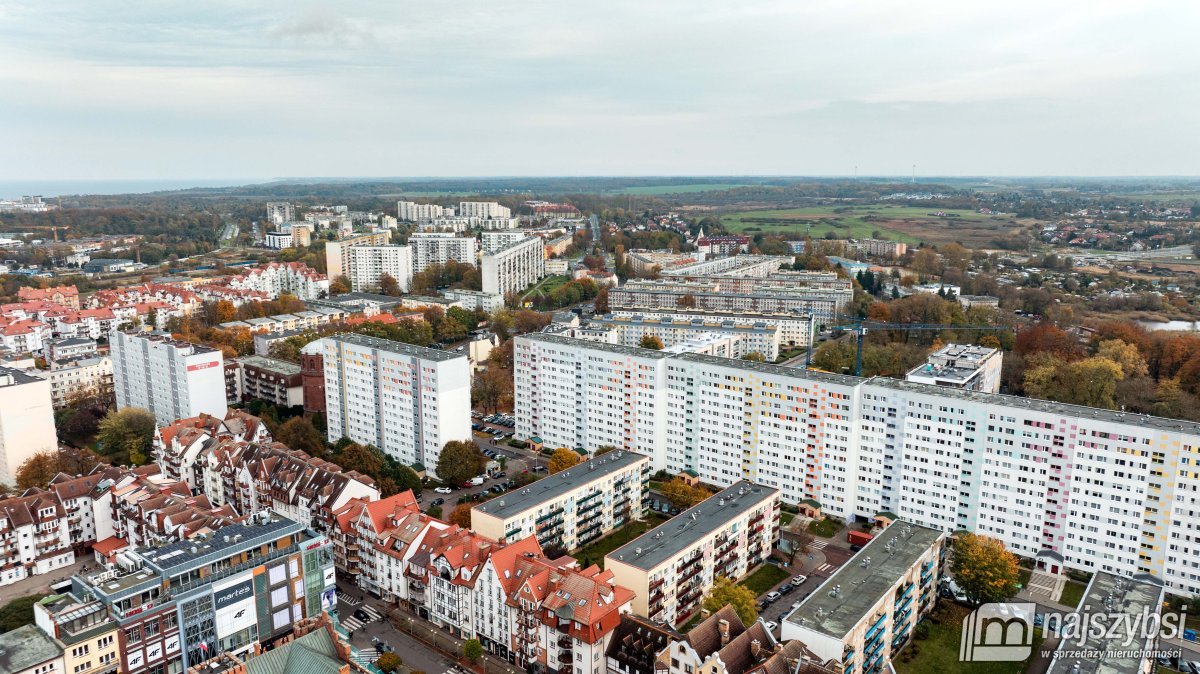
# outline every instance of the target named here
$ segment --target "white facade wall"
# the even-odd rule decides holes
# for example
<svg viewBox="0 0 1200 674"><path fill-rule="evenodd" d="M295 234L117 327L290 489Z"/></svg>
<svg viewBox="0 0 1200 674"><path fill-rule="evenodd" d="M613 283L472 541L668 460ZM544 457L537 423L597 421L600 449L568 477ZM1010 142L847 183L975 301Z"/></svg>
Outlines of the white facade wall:
<svg viewBox="0 0 1200 674"><path fill-rule="evenodd" d="M421 204L409 201L398 201L397 206L397 219L401 221L412 222L420 222L442 217L447 214L447 210L452 213L454 209L447 209L435 204Z"/></svg>
<svg viewBox="0 0 1200 674"><path fill-rule="evenodd" d="M512 217L511 210L503 206L496 202L460 202L457 215L465 217L475 217L488 219L493 218L503 218L507 219Z"/></svg>
<svg viewBox="0 0 1200 674"><path fill-rule="evenodd" d="M8 368L0 368L0 483L12 486L15 482L16 474L21 465L32 456L43 451L53 451L57 446L50 383L44 378Z"/></svg>
<svg viewBox="0 0 1200 674"><path fill-rule="evenodd" d="M391 245L381 246L354 246L349 249L350 264L347 273L355 292L377 290L383 274L387 274L397 281L401 290L406 292L410 290L414 271L412 250L411 246Z"/></svg>
<svg viewBox="0 0 1200 674"><path fill-rule="evenodd" d="M413 272L418 273L435 264L445 265L450 260L473 265L477 265L478 243L475 238L456 236L450 233L425 232L415 233L409 238L409 245L412 249Z"/></svg>
<svg viewBox="0 0 1200 674"><path fill-rule="evenodd" d="M197 416L204 413L224 419L227 409L225 391L223 354L211 348L173 340L162 334L132 334L120 331L110 333L110 343L117 408L138 407L150 410L161 424L167 424L179 419Z"/></svg>
<svg viewBox="0 0 1200 674"><path fill-rule="evenodd" d="M544 247L540 238L528 238L511 244L504 248L482 256L481 261L482 289L483 293L506 295L511 292L520 292L545 276L545 260Z"/></svg>

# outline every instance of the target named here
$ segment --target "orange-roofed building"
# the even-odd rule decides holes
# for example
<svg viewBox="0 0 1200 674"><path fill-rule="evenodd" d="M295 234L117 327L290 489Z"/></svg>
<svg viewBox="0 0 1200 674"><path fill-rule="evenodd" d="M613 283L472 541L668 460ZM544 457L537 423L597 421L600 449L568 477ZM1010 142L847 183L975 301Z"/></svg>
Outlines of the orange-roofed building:
<svg viewBox="0 0 1200 674"><path fill-rule="evenodd" d="M58 286L42 289L25 287L18 290L18 298L23 301L45 301L64 306L76 310L80 309L79 292L76 286Z"/></svg>

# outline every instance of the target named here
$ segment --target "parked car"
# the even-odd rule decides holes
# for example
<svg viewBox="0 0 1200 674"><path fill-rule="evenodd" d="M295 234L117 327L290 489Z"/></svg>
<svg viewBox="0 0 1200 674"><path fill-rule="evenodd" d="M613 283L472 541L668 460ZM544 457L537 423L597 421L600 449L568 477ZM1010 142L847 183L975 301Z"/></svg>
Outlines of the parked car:
<svg viewBox="0 0 1200 674"><path fill-rule="evenodd" d="M544 466L539 465L534 467L533 472L544 472L548 469Z"/></svg>
<svg viewBox="0 0 1200 674"><path fill-rule="evenodd" d="M361 607L353 612L353 616L357 619L363 622L370 622L371 618Z"/></svg>
<svg viewBox="0 0 1200 674"><path fill-rule="evenodd" d="M500 471L494 474L495 479L496 478L505 478L506 476L506 472L504 471Z"/></svg>
<svg viewBox="0 0 1200 674"><path fill-rule="evenodd" d="M780 592L776 591L772 591L766 595L766 599L772 602L776 601L782 596Z"/></svg>
<svg viewBox="0 0 1200 674"><path fill-rule="evenodd" d="M435 493L444 494L450 494L453 490L449 487L444 486L433 489Z"/></svg>
<svg viewBox="0 0 1200 674"><path fill-rule="evenodd" d="M789 583L785 583L778 588L778 592L782 595L786 595L793 591L795 587Z"/></svg>
<svg viewBox="0 0 1200 674"><path fill-rule="evenodd" d="M796 575L791 581L791 585L798 587L807 581L807 576L803 575Z"/></svg>
<svg viewBox="0 0 1200 674"><path fill-rule="evenodd" d="M436 506L442 506L445 502L445 498L438 497L431 501L431 507Z"/></svg>
<svg viewBox="0 0 1200 674"><path fill-rule="evenodd" d="M778 625L775 621L769 621L764 624L768 632L774 633Z"/></svg>

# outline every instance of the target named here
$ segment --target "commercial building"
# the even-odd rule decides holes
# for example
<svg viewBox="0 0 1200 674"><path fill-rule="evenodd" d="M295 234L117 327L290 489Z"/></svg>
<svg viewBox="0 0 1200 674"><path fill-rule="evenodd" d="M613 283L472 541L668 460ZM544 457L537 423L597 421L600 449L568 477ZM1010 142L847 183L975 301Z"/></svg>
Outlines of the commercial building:
<svg viewBox="0 0 1200 674"><path fill-rule="evenodd" d="M485 253L481 258L482 292L490 294L498 294L502 296L523 290L545 276L544 266L545 262L544 248L540 238L526 238L489 253Z"/></svg>
<svg viewBox="0 0 1200 674"><path fill-rule="evenodd" d="M70 593L47 596L34 604L33 611L36 626L62 649L63 657L63 671L72 674L117 674L120 654L116 621L110 617L102 604L89 598L82 599Z"/></svg>
<svg viewBox="0 0 1200 674"><path fill-rule="evenodd" d="M926 362L907 373L906 380L935 385L992 393L999 393L1003 354L999 349L972 345L948 344L929 355Z"/></svg>
<svg viewBox="0 0 1200 674"><path fill-rule="evenodd" d="M643 320L653 320L677 322L682 321L698 321L725 325L729 324L742 327L760 325L777 326L780 332L780 347L800 348L808 346L813 333L814 321L813 316L799 313L712 312L695 309L634 309L614 308L602 318L627 319L639 317Z"/></svg>
<svg viewBox="0 0 1200 674"><path fill-rule="evenodd" d="M637 346L645 336L657 337L667 348L683 344L703 335L716 334L731 340L733 347L727 355L738 359L750 353L759 353L770 363L778 359L781 343L781 331L778 325L772 325L762 322L743 326L730 321L696 318L686 319L650 318L634 315L630 316L597 316L589 322L589 327L615 330L617 334L615 343L627 346Z"/></svg>
<svg viewBox="0 0 1200 674"><path fill-rule="evenodd" d="M413 272L413 250L410 246L400 245L357 245L349 248L349 264L346 270L346 276L351 280L351 286L354 291L379 291L381 278L386 275L394 279L401 291L408 292L411 287Z"/></svg>
<svg viewBox="0 0 1200 674"><path fill-rule="evenodd" d="M360 443L374 445L404 464L422 463L431 469L435 466L442 447L451 440L468 441L472 438L470 424L470 366L465 355L358 335L337 335L322 339L328 437L332 443L344 437Z"/></svg>
<svg viewBox="0 0 1200 674"><path fill-rule="evenodd" d="M542 547L566 550L579 548L632 520L640 519L644 510L644 500L648 495L648 481L651 473L649 458L635 453L616 450L591 459L471 508L471 528L475 532L503 543L535 536Z"/></svg>
<svg viewBox="0 0 1200 674"><path fill-rule="evenodd" d="M477 264L478 248L478 241L473 237L458 236L452 233L432 232L416 232L410 236L408 244L412 248L413 268L414 273L418 273L433 265L445 265L449 260L472 265Z"/></svg>
<svg viewBox="0 0 1200 674"><path fill-rule="evenodd" d="M936 601L941 564L947 549L945 532L897 520L877 535L847 563L839 568L782 620L781 635L783 640L799 640L824 663L832 663L841 670L873 674L887 670L892 654L907 642L916 623L932 609Z"/></svg>
<svg viewBox="0 0 1200 674"><path fill-rule="evenodd" d="M0 483L11 486L15 483L17 471L32 456L40 452L54 450L57 444L50 382L43 378L20 370L0 367Z"/></svg>
<svg viewBox="0 0 1200 674"><path fill-rule="evenodd" d="M223 418L227 407L225 395L224 360L221 351L208 347L175 340L167 334L114 331L109 335L117 408L138 407L150 410L159 422L165 424L177 419L197 416L204 413Z"/></svg>
<svg viewBox="0 0 1200 674"><path fill-rule="evenodd" d="M348 274L351 260L350 252L354 247L362 245L371 246L382 246L388 244L391 239L391 233L386 230L377 232L358 234L345 237L335 241L331 241L326 244L326 259L327 267L326 274L331 279Z"/></svg>
<svg viewBox="0 0 1200 674"><path fill-rule="evenodd" d="M227 525L215 532L182 541L123 550L119 566L72 578L72 595L89 596L100 602L119 628L120 671L130 674L182 671L219 653L242 654L290 635L292 624L331 609L336 601L332 545L329 539L277 514L265 512L246 523Z"/></svg>
<svg viewBox="0 0 1200 674"><path fill-rule="evenodd" d="M698 611L704 594L719 575L738 580L770 555L779 532L779 491L746 481L739 481L605 556L605 569L611 572L617 583L634 591L633 612L670 625L681 624Z"/></svg>

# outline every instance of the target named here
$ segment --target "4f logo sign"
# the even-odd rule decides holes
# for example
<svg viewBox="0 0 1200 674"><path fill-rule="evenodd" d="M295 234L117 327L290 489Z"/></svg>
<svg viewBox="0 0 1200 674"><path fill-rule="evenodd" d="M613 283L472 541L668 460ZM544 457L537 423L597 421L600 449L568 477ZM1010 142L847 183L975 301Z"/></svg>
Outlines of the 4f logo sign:
<svg viewBox="0 0 1200 674"><path fill-rule="evenodd" d="M234 614L234 619L239 619L244 615L245 611L245 609L241 609Z"/></svg>
<svg viewBox="0 0 1200 674"><path fill-rule="evenodd" d="M1031 603L991 603L983 605L963 619L960 647L960 662L1020 662L1029 657L1033 651L1035 605Z"/></svg>

